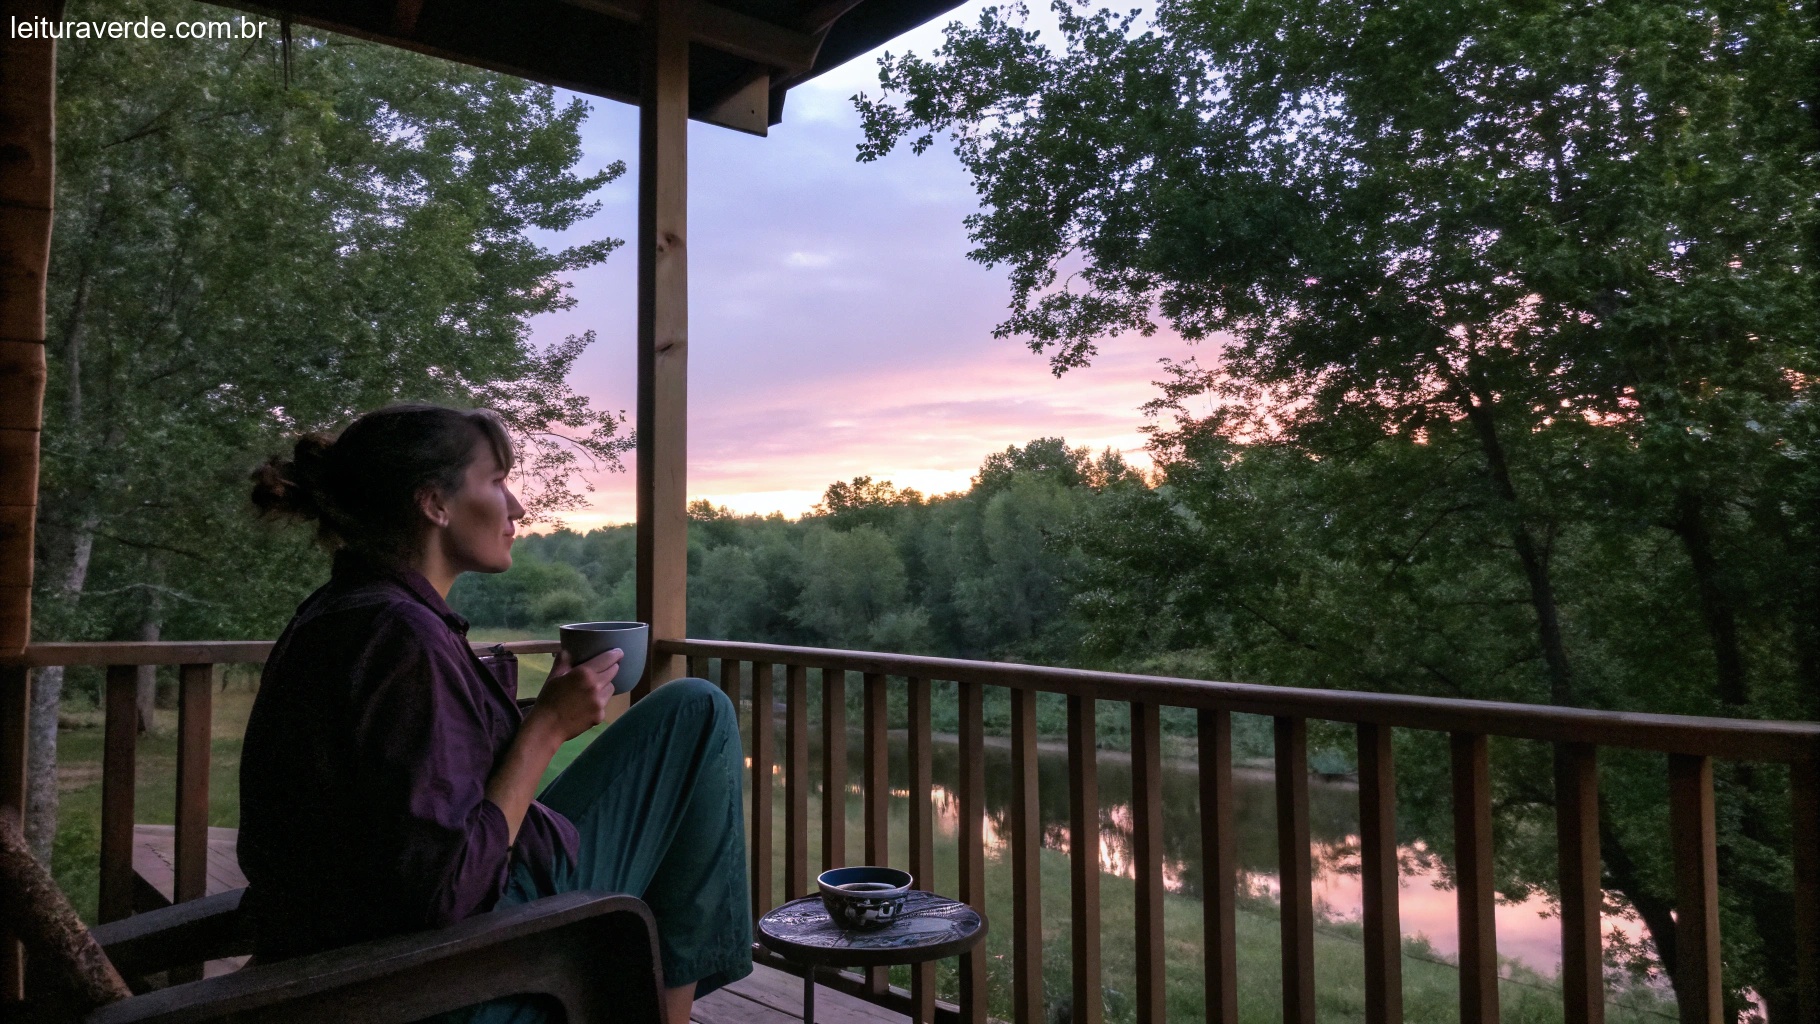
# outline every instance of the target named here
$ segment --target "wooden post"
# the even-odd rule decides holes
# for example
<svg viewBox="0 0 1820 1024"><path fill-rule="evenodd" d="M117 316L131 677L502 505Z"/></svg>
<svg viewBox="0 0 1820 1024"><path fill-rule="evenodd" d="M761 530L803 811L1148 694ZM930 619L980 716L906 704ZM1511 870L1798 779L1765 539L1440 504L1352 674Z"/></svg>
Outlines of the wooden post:
<svg viewBox="0 0 1820 1024"><path fill-rule="evenodd" d="M863 677L863 776L864 786L863 809L863 838L865 863L877 866L889 866L889 814L888 701L886 675L866 672ZM867 989L874 996L883 996L888 988L888 967L871 967L864 970Z"/></svg>
<svg viewBox="0 0 1820 1024"><path fill-rule="evenodd" d="M1230 712L1222 710L1198 711L1198 760L1203 879L1205 1007L1207 1024L1238 1024L1236 953L1236 883L1239 869L1236 849L1235 802L1233 798Z"/></svg>
<svg viewBox="0 0 1820 1024"><path fill-rule="evenodd" d="M1460 1018L1463 1024L1498 1024L1499 1014L1495 924L1492 817L1487 736L1477 733L1453 733L1450 737L1456 869L1455 873L1457 914L1459 924Z"/></svg>
<svg viewBox="0 0 1820 1024"><path fill-rule="evenodd" d="M1562 966L1560 974L1566 1019L1581 1024L1603 1024L1605 1001L1600 913L1602 905L1597 752L1592 744L1566 743L1555 745L1555 763L1558 871L1562 936Z"/></svg>
<svg viewBox="0 0 1820 1024"><path fill-rule="evenodd" d="M908 821L910 870L918 887L929 892L936 892L932 813L932 716L930 679L913 677L908 679L908 712L909 810ZM911 1002L911 1024L927 1024L935 1020L936 974L934 962L925 962L912 967Z"/></svg>
<svg viewBox="0 0 1820 1024"><path fill-rule="evenodd" d="M863 745L864 819L863 838L865 863L878 866L887 866L889 862L889 799L888 702L886 675L866 672L863 678Z"/></svg>
<svg viewBox="0 0 1820 1024"><path fill-rule="evenodd" d="M1796 963L1797 1021L1801 1024L1820 1024L1820 759L1804 758L1791 764L1791 804L1794 839L1792 857L1794 872L1794 913L1796 925Z"/></svg>
<svg viewBox="0 0 1820 1024"><path fill-rule="evenodd" d="M206 893L209 802L209 778L212 738L213 664L187 664L180 667L179 716L173 902L179 903L203 897Z"/></svg>
<svg viewBox="0 0 1820 1024"><path fill-rule="evenodd" d="M1070 830L1070 869L1072 960L1072 996L1071 1021L1075 1024L1103 1024L1104 1014L1102 994L1099 799L1097 763L1096 700L1071 694L1067 699Z"/></svg>
<svg viewBox="0 0 1820 1024"><path fill-rule="evenodd" d="M740 676L740 661L723 658L720 662L719 674L721 690L727 695L736 709L740 707L742 699L742 686Z"/></svg>
<svg viewBox="0 0 1820 1024"><path fill-rule="evenodd" d="M1390 727L1361 723L1357 728L1357 750L1359 773L1360 827L1363 938L1365 955L1366 1024L1400 1024L1403 1020L1401 964L1400 899L1396 827L1394 754Z"/></svg>
<svg viewBox="0 0 1820 1024"><path fill-rule="evenodd" d="M775 729L773 667L770 663L756 662L753 667L751 726L751 845L750 850L752 911L754 921L773 908L774 834L773 825L774 787L772 766L775 760Z"/></svg>
<svg viewBox="0 0 1820 1024"><path fill-rule="evenodd" d="M1274 721L1276 805L1277 809L1283 1016L1284 1024L1315 1024L1314 981L1312 876L1305 719L1278 716Z"/></svg>
<svg viewBox="0 0 1820 1024"><path fill-rule="evenodd" d="M985 782L983 728L983 687L977 682L957 682L959 705L959 768L957 781L960 820L957 827L959 899L986 915L985 857L983 827L986 787ZM988 970L985 942L980 942L959 957L959 1017L966 1024L987 1024Z"/></svg>
<svg viewBox="0 0 1820 1024"><path fill-rule="evenodd" d="M1676 886L1676 941L1679 970L1676 980L1678 1010L1682 1024L1718 1024L1724 1018L1718 903L1715 803L1711 757L1672 754L1669 758L1670 829Z"/></svg>
<svg viewBox="0 0 1820 1024"><path fill-rule="evenodd" d="M823 786L822 810L822 871L846 865L846 806L847 750L845 689L845 671L825 667L822 671Z"/></svg>
<svg viewBox="0 0 1820 1024"><path fill-rule="evenodd" d="M137 667L132 665L109 665L106 672L105 695L99 902L98 912L101 923L123 919L132 913L133 868L131 864L135 809L137 723Z"/></svg>
<svg viewBox="0 0 1820 1024"><path fill-rule="evenodd" d="M785 671L787 697L785 771L786 807L785 900L813 894L809 888L808 863L808 800L810 781L809 775L807 669L802 664L787 664Z"/></svg>
<svg viewBox="0 0 1820 1024"><path fill-rule="evenodd" d="M650 0L645 22L640 127L638 262L638 385L636 429L637 617L650 624L652 641L686 637L686 457L687 281L686 217L689 30L687 0ZM677 675L674 657L649 658L647 675L633 691L633 700Z"/></svg>
<svg viewBox="0 0 1820 1024"><path fill-rule="evenodd" d="M1164 908L1165 894L1163 875L1163 814L1160 709L1156 703L1130 704L1133 840L1136 965L1134 982L1137 1024L1166 1024L1168 1017Z"/></svg>
<svg viewBox="0 0 1820 1024"><path fill-rule="evenodd" d="M1795 830L1795 974L1796 1020L1802 1024L1820 1024L1820 758L1806 757L1789 766L1789 797L1793 803Z"/></svg>
<svg viewBox="0 0 1820 1024"><path fill-rule="evenodd" d="M1011 857L1013 901L1012 1007L1015 1024L1042 1024L1046 1019L1042 968L1041 879L1040 857L1042 833L1040 813L1037 737L1037 692L1018 687L1011 691L1012 741Z"/></svg>
<svg viewBox="0 0 1820 1024"><path fill-rule="evenodd" d="M10 31L0 33L0 657L19 655L28 641L42 403L45 384L45 283L48 267L54 188L55 43L49 40L15 39ZM54 0L0 0L0 23L60 18L61 4Z"/></svg>

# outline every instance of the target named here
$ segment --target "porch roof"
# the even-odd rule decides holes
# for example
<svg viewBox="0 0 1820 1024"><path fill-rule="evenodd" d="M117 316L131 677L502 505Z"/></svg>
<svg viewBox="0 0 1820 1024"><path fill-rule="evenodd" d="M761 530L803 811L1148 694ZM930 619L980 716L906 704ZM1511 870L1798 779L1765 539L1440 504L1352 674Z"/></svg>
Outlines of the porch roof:
<svg viewBox="0 0 1820 1024"><path fill-rule="evenodd" d="M268 3L228 1L223 5L334 31L619 101L638 103L640 84L640 41L647 3L643 0L291 0ZM694 4L690 13L689 117L759 135L782 120L786 91L960 5L961 0L716 0Z"/></svg>

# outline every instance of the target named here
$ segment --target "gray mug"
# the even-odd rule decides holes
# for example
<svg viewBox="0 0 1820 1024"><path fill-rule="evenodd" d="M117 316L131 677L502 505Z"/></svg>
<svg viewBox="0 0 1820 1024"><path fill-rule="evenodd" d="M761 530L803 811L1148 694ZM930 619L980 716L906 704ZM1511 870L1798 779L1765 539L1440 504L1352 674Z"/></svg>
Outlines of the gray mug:
<svg viewBox="0 0 1820 1024"><path fill-rule="evenodd" d="M616 693L630 692L642 678L648 651L649 625L638 622L609 621L566 624L559 627L560 644L574 666L610 650L619 649L624 653L613 686Z"/></svg>

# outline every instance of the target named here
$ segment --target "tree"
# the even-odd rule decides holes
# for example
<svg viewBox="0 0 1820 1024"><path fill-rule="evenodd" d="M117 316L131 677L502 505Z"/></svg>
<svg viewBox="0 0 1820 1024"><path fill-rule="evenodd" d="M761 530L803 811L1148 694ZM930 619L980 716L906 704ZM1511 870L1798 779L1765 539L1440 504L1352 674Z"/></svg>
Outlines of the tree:
<svg viewBox="0 0 1820 1024"><path fill-rule="evenodd" d="M1095 471L1086 448L1070 449L1062 438L1040 438L1023 446L1009 445L1004 451L988 454L973 481L975 492L990 494L1008 486L1018 474L1043 477L1062 487L1078 486L1088 481Z"/></svg>
<svg viewBox="0 0 1820 1024"><path fill-rule="evenodd" d="M774 613L767 605L765 581L756 567L751 552L737 544L729 543L707 549L703 556L699 575L691 577L690 635L713 639L747 639L768 634L763 630Z"/></svg>
<svg viewBox="0 0 1820 1024"><path fill-rule="evenodd" d="M623 164L586 177L574 173L585 104L557 105L552 89L359 41L301 33L282 54L275 29L262 40L195 41L180 47L66 44L59 60L58 208L49 296L50 365L39 530L38 635L66 639L153 636L271 636L325 567L306 539L261 528L248 514L245 473L299 431L335 429L363 410L404 398L496 407L517 436L528 506L545 513L574 501L582 462L617 469L623 416L596 410L565 383L587 334L542 350L530 343L529 318L573 304L562 275L601 261L620 243L609 238L553 252L530 238L532 230L562 230L594 212L590 194L623 173ZM32 719L32 840L46 851L55 815L55 728L62 675L54 670L38 675ZM198 18L202 8L175 0L131 0L108 5L109 17Z"/></svg>
<svg viewBox="0 0 1820 1024"><path fill-rule="evenodd" d="M881 528L893 521L901 510L923 505L923 496L913 488L898 489L891 481L875 481L869 476L860 476L846 482L836 481L826 489L823 500L813 509L811 514L825 519L835 530L867 525Z"/></svg>
<svg viewBox="0 0 1820 1024"><path fill-rule="evenodd" d="M478 626L523 629L547 627L566 622L607 618L593 587L584 574L568 562L548 560L525 545L515 545L513 564L507 572L495 574L468 573L459 578L449 594L450 605Z"/></svg>
<svg viewBox="0 0 1820 1024"><path fill-rule="evenodd" d="M1817 549L1813 438L1815 195L1811 11L1753 4L1579 3L1549 7L1432 1L1389 7L1303 0L1163 0L1152 21L1057 3L1062 39L1052 50L1022 25L1022 8L990 8L928 59L911 55L882 62L883 99L858 98L871 160L907 138L919 152L948 132L984 203L968 222L980 262L1009 264L1013 313L997 330L1049 355L1057 373L1088 364L1101 337L1169 325L1186 337L1222 341L1217 363L1174 366L1157 410L1179 417L1157 440L1171 490L1128 500L1156 531L1105 554L1105 560L1182 584L1148 596L1138 573L1103 591L1107 607L1175 600L1185 630L1227 618L1282 645L1268 681L1451 687L1469 696L1515 691L1558 703L1746 714L1815 713ZM1772 958L1789 926L1786 895L1757 864L1784 839L1778 781L1742 770L1726 784L1745 812L1726 838L1731 987L1755 987L1777 1013L1793 996ZM1608 787L1607 882L1639 908L1672 973L1670 902L1645 786ZM1515 663L1422 664L1463 608L1497 606L1474 639L1517 646ZM1658 608L1691 615L1699 663L1626 608L1611 568ZM1415 601L1430 642L1400 649L1378 578ZM1283 520L1240 531L1271 546L1247 551L1208 530L1254 499ZM1532 808L1547 804L1548 786L1519 776L1509 799ZM1217 405L1212 417L1190 417L1186 399L1206 396ZM1422 572L1427 559L1460 575L1463 588ZM1170 561L1212 545L1205 569ZM1323 677L1314 667L1350 659L1361 668ZM1509 617L1513 571L1524 621Z"/></svg>
<svg viewBox="0 0 1820 1024"><path fill-rule="evenodd" d="M908 588L904 564L889 537L869 525L841 532L823 528L810 530L803 536L800 568L801 592L790 616L823 642L842 647L862 648L890 613L903 611Z"/></svg>

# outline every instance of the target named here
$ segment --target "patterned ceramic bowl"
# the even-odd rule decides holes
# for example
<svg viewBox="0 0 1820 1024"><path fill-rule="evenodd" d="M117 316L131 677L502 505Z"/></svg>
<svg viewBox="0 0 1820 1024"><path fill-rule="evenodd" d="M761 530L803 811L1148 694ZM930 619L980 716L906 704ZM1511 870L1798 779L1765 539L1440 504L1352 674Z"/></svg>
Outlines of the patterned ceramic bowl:
<svg viewBox="0 0 1820 1024"><path fill-rule="evenodd" d="M852 866L824 871L817 880L823 903L832 919L843 928L869 930L885 927L896 920L914 881L908 872L886 867Z"/></svg>

